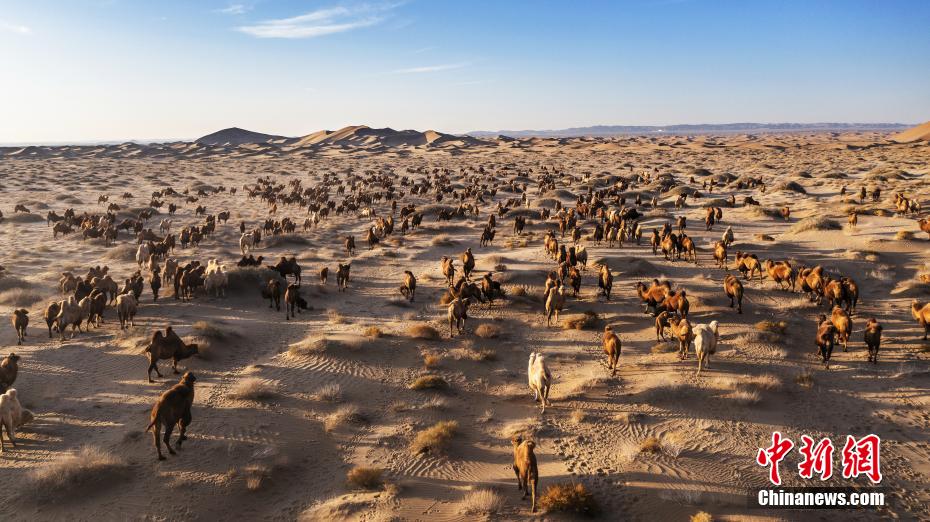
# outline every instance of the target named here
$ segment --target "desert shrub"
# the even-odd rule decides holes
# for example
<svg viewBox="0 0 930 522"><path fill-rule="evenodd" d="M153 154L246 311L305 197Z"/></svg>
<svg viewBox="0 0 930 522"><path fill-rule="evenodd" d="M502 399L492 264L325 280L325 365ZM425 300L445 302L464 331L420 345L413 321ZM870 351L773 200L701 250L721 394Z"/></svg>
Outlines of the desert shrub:
<svg viewBox="0 0 930 522"><path fill-rule="evenodd" d="M381 486L383 482L382 479L383 470L379 468L363 467L355 467L348 472L347 477L348 484L353 487L363 489L375 489Z"/></svg>
<svg viewBox="0 0 930 522"><path fill-rule="evenodd" d="M103 256L104 259L114 261L134 261L137 250L137 246L130 244L121 244L110 248L106 252Z"/></svg>
<svg viewBox="0 0 930 522"><path fill-rule="evenodd" d="M329 432L350 423L360 423L365 421L365 418L358 407L350 404L339 408L325 417L324 422L324 429Z"/></svg>
<svg viewBox="0 0 930 522"><path fill-rule="evenodd" d="M408 387L410 390L440 390L447 389L449 386L446 380L441 376L434 374L426 374L428 375L423 375L414 380Z"/></svg>
<svg viewBox="0 0 930 522"><path fill-rule="evenodd" d="M438 331L433 327L427 324L416 324L410 326L407 331L409 336L415 339L434 340L439 339L440 335Z"/></svg>
<svg viewBox="0 0 930 522"><path fill-rule="evenodd" d="M5 216L5 218L8 222L20 224L33 223L45 222L46 220L44 217L36 213L16 213Z"/></svg>
<svg viewBox="0 0 930 522"><path fill-rule="evenodd" d="M435 367L439 365L441 361L441 357L438 353L432 352L424 352L422 355L425 368L431 368Z"/></svg>
<svg viewBox="0 0 930 522"><path fill-rule="evenodd" d="M840 223L827 217L818 215L819 216L813 216L802 219L788 230L788 234L797 234L809 231L841 230L842 228Z"/></svg>
<svg viewBox="0 0 930 522"><path fill-rule="evenodd" d="M657 453L661 452L661 443L659 439L651 436L643 440L640 444L640 453Z"/></svg>
<svg viewBox="0 0 930 522"><path fill-rule="evenodd" d="M784 321L761 320L754 325L756 330L772 334L783 335L785 334L788 324Z"/></svg>
<svg viewBox="0 0 930 522"><path fill-rule="evenodd" d="M446 234L440 234L433 237L430 241L431 246L438 247L448 247L456 245L458 243L452 239Z"/></svg>
<svg viewBox="0 0 930 522"><path fill-rule="evenodd" d="M757 403L761 400L761 396L759 392L754 390L741 389L735 391L729 395L729 398L738 404L745 406L749 406Z"/></svg>
<svg viewBox="0 0 930 522"><path fill-rule="evenodd" d="M753 205L746 209L746 213L755 218L783 219L779 210L770 208L766 208L761 206L757 206Z"/></svg>
<svg viewBox="0 0 930 522"><path fill-rule="evenodd" d="M813 373L808 370L805 370L795 376L795 383L802 387L809 388L813 386L814 380Z"/></svg>
<svg viewBox="0 0 930 522"><path fill-rule="evenodd" d="M292 356L307 356L315 354L321 354L336 347L338 343L327 338L323 337L315 339L308 338L290 345L287 353Z"/></svg>
<svg viewBox="0 0 930 522"><path fill-rule="evenodd" d="M420 409L436 410L445 410L448 406L448 400L443 397L436 395L434 395L429 397L418 405Z"/></svg>
<svg viewBox="0 0 930 522"><path fill-rule="evenodd" d="M373 338L380 338L385 335L382 329L376 326L370 326L365 329L364 334L366 337Z"/></svg>
<svg viewBox="0 0 930 522"><path fill-rule="evenodd" d="M38 303L44 301L44 294L30 286L26 287L14 288L0 292L0 305L4 305L19 308L29 308Z"/></svg>
<svg viewBox="0 0 930 522"><path fill-rule="evenodd" d="M597 313L590 310L588 310L581 314L577 314L566 317L565 321L563 325L563 329L570 330L572 329L579 330L592 328L598 325L600 319Z"/></svg>
<svg viewBox="0 0 930 522"><path fill-rule="evenodd" d="M913 231L905 230L899 230L895 235L895 240L912 240L915 238L915 234Z"/></svg>
<svg viewBox="0 0 930 522"><path fill-rule="evenodd" d="M773 374L762 374L755 376L746 376L741 380L739 381L738 386L745 389L764 391L772 391L780 389L782 386L782 382L780 378Z"/></svg>
<svg viewBox="0 0 930 522"><path fill-rule="evenodd" d="M337 310L333 309L328 309L327 314L328 320L330 324L344 324L348 322L344 316Z"/></svg>
<svg viewBox="0 0 930 522"><path fill-rule="evenodd" d="M596 516L599 512L599 508L594 498L585 488L583 484L561 483L549 486L539 500L540 507L547 512L565 512L578 514L586 516Z"/></svg>
<svg viewBox="0 0 930 522"><path fill-rule="evenodd" d="M575 409L570 413L569 418L572 423L576 424L580 424L586 421L587 417L584 411L580 409Z"/></svg>
<svg viewBox="0 0 930 522"><path fill-rule="evenodd" d="M500 337L501 332L501 328L496 325L488 323L484 323L475 328L475 335L479 337L487 339Z"/></svg>
<svg viewBox="0 0 930 522"><path fill-rule="evenodd" d="M504 507L504 499L497 493L488 489L480 489L465 494L459 504L459 513L466 515L492 515L497 513Z"/></svg>
<svg viewBox="0 0 930 522"><path fill-rule="evenodd" d="M701 511L689 517L689 522L713 522L713 518L711 514Z"/></svg>
<svg viewBox="0 0 930 522"><path fill-rule="evenodd" d="M451 441L458 431L459 425L457 421L440 421L432 426L417 433L411 444L411 451L416 454L428 452L441 452Z"/></svg>
<svg viewBox="0 0 930 522"><path fill-rule="evenodd" d="M201 320L196 322L192 326L193 331L194 329L195 334L206 339L215 340L223 340L230 334L218 325L210 322Z"/></svg>
<svg viewBox="0 0 930 522"><path fill-rule="evenodd" d="M662 437L660 441L660 448L662 453L676 459L684 449L684 445L685 439L684 435L678 432L674 432Z"/></svg>
<svg viewBox="0 0 930 522"><path fill-rule="evenodd" d="M318 400L332 402L337 402L341 400L343 395L342 389L340 385L336 383L321 386L313 396Z"/></svg>
<svg viewBox="0 0 930 522"><path fill-rule="evenodd" d="M230 293L246 292L253 295L258 293L258 289L267 285L269 279L276 279L283 282L283 279L276 273L265 267L240 267L236 266L231 268L227 271L229 284L228 289ZM287 287L282 285L282 289Z"/></svg>
<svg viewBox="0 0 930 522"><path fill-rule="evenodd" d="M276 388L273 383L267 380L255 377L248 377L237 382L231 389L229 393L230 397L235 399L252 400L261 400L270 398L276 395Z"/></svg>
<svg viewBox="0 0 930 522"><path fill-rule="evenodd" d="M125 462L108 451L97 447L86 446L81 448L73 455L63 456L31 470L27 476L27 484L30 491L35 495L41 498L49 498L58 497L72 493L76 490L88 490L88 492L98 490L105 479L118 477L126 470L127 466Z"/></svg>
<svg viewBox="0 0 930 522"><path fill-rule="evenodd" d="M650 352L654 354L669 353L677 352L678 348L677 344L673 343L662 342L658 342L651 347Z"/></svg>
<svg viewBox="0 0 930 522"><path fill-rule="evenodd" d="M313 246L312 242L306 237L296 234L283 234L275 236L263 236L262 241L262 247L268 249L279 247L302 247L305 249Z"/></svg>
<svg viewBox="0 0 930 522"><path fill-rule="evenodd" d="M490 348L475 348L472 343L463 343L462 346L450 350L449 355L456 360L488 361L496 359L496 352Z"/></svg>
<svg viewBox="0 0 930 522"><path fill-rule="evenodd" d="M790 180L781 183L776 186L776 190L783 191L793 192L803 194L807 193L805 188L801 185L795 181Z"/></svg>

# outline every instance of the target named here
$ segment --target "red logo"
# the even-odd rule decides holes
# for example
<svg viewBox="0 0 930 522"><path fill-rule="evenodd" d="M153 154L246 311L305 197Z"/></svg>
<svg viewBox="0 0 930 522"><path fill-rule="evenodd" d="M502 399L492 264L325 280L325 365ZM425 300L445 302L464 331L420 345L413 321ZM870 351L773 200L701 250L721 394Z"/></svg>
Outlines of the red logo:
<svg viewBox="0 0 930 522"><path fill-rule="evenodd" d="M848 435L846 442L842 450L843 468L842 474L844 478L855 478L862 474L866 475L873 483L879 483L882 479L880 468L880 439L877 435L871 434L861 438L857 441L853 436Z"/></svg>
<svg viewBox="0 0 930 522"><path fill-rule="evenodd" d="M811 479L815 472L819 474L821 480L828 480L833 474L833 465L832 460L834 449L831 439L825 438L821 439L814 447L814 440L806 435L801 436L802 444L799 450L805 459L798 466L799 474L802 478Z"/></svg>
<svg viewBox="0 0 930 522"><path fill-rule="evenodd" d="M778 468L779 463L784 459L788 452L794 447L794 443L789 439L782 437L781 433L776 431L772 435L772 445L767 448L760 448L756 460L759 465L765 467L770 467L770 481L775 485L781 485L781 480Z"/></svg>
<svg viewBox="0 0 930 522"><path fill-rule="evenodd" d="M857 439L849 434L841 451L842 465L842 477L846 479L856 478L864 474L872 483L879 484L883 478L880 469L880 438L873 433ZM799 451L804 458L797 465L800 478L812 479L816 473L823 482L833 476L833 456L835 448L830 438L822 438L816 444L813 438L807 435L802 435ZM758 465L769 468L769 478L772 484L780 486L782 482L779 470L779 465L794 447L795 443L777 431L772 433L772 444L768 447L759 449L756 459Z"/></svg>

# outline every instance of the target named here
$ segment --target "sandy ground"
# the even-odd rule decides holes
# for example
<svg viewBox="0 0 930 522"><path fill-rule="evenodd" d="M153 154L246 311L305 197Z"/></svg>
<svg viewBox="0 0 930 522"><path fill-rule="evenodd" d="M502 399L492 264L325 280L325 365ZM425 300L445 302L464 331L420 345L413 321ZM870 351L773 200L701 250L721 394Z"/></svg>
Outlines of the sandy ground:
<svg viewBox="0 0 930 522"><path fill-rule="evenodd" d="M927 299L927 238L912 216L895 215L892 197L897 190L928 204L930 147L925 144L892 145L881 135L863 134L542 140L502 140L481 146L330 148L311 154L249 154L132 158L45 153L32 159L0 159L0 266L0 313L7 317L15 305L31 309L28 343L20 348L6 318L0 329L0 356L14 351L22 357L15 387L36 418L0 458L0 518L7 520L95 519L198 520L230 519L405 520L519 519L532 517L514 486L509 435L520 432L536 437L541 492L557 482L581 482L594 495L607 519L682 520L702 510L721 520L930 518L930 460L927 355L930 348L909 313L911 298ZM726 185L676 211L674 191L660 195L661 209L644 209L646 231L684 214L699 249L698 265L654 256L646 241L617 249L584 241L591 261L607 262L615 274L613 300L597 296L597 271L588 267L578 299L570 298L562 319L590 310L600 318L590 329L546 328L541 297L545 274L556 266L543 252L542 235L557 224L531 218L523 237L512 237L510 216L501 219L493 246L478 248L490 204L477 217L441 222L428 212L421 228L402 236L399 231L370 251L363 239L371 220L351 214L332 216L313 230L268 240L255 252L270 259L295 254L304 270L304 293L313 309L290 321L266 306L253 280L235 270L228 298L197 295L190 304L175 300L167 287L156 304L146 287L135 328L120 333L115 311L108 308L103 326L68 340L48 339L42 315L62 272L106 264L119 281L136 269L134 241L124 232L114 247L74 235L54 240L43 218L47 210L104 212L99 193L134 211L146 207L149 193L169 185L177 189L253 184L259 175L314 186L326 172L396 171L449 168L453 179L484 166L486 182L502 184L492 203L517 196L502 185L516 177L529 183L530 207L574 202L574 194L644 170L673 174L679 185L716 177L762 176L766 192ZM766 485L767 474L753 459L775 429L796 440L803 434L843 441L847 434L882 436L882 466L890 504L878 511L767 511L746 507L746 490ZM856 279L862 292L848 353L838 348L828 370L814 357L815 318L828 310L766 282L747 282L743 315L732 312L722 290L723 270L713 267L711 245L732 225L738 250L824 268ZM147 383L142 349L152 330L167 325L207 346L203 355L181 363L199 377L189 439L179 454L159 463L145 428L155 398L177 380L166 363L161 365L165 378ZM699 378L693 358L680 362L671 342L656 343L652 317L643 314L633 284L665 276L691 296L693 324L720 320L721 346ZM491 269L511 294L525 288L527 295L472 307L465 334L449 339L440 256L458 256L469 246L476 254L478 276ZM180 204L174 227L202 222L193 209L203 203L210 214L229 209L234 217L198 247L175 251L180 260L218 258L232 268L238 259L238 222L257 223L268 215L268 206L239 190ZM33 472L84 447L103 448L118 462L74 484L36 493ZM526 360L533 349L546 354L554 375L552 406L541 415L526 385ZM416 432L446 419L460 423L448 449L415 455L408 447ZM497 514L464 515L460 501L468 491L492 489L505 501ZM612 378L605 367L599 339L606 323L623 339L620 371ZM356 465L383 468L386 486L369 492L347 486L346 473ZM879 364L867 363L861 328L869 316L885 325ZM723 223L704 231L702 204L734 193L739 207L724 207ZM248 377L262 379L272 392L260 399L236 399L230 392ZM566 173L557 190L540 196L533 181L543 165ZM790 234L799 219L828 215L844 227ZM407 386L423 373L439 374L450 384L447 391L413 391ZM406 269L420 280L415 303L404 303L397 290ZM344 294L335 289L336 263L352 261L351 284ZM409 327L428 323L443 333L440 340L411 339ZM861 186L882 186L882 201L861 204L853 197ZM795 453L782 466L787 485L810 485L797 478ZM753 325L763 319L787 322L783 335L761 332ZM307 210L283 205L277 215L302 223ZM787 205L793 210L788 222L760 211ZM651 436L663 443L658 453L640 452L640 444ZM341 238L355 233L359 250L346 257ZM485 339L474 333L481 324L498 327L499 336ZM346 422L334 422L333 413L348 406L358 409ZM858 227L846 227L846 213L855 206L861 209ZM405 196L421 209L433 208L431 196ZM799 182L807 194L777 188L787 179ZM315 275L322 266L330 267L329 283L321 286ZM320 389L338 384L340 397L319 397ZM761 208L740 206L748 194L761 201ZM12 213L16 203L26 204L33 216ZM382 329L384 337L365 336L370 325ZM915 239L895 239L901 230L916 231ZM380 216L391 213L387 203L373 205ZM193 328L202 320L222 334Z"/></svg>

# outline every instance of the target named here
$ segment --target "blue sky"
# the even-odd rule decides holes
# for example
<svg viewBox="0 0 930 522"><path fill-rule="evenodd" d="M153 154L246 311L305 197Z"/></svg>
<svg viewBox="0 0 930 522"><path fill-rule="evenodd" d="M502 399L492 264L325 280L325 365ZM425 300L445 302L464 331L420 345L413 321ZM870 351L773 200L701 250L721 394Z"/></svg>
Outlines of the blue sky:
<svg viewBox="0 0 930 522"><path fill-rule="evenodd" d="M289 136L356 124L447 131L558 128L599 124L652 124L737 122L916 122L930 119L930 1L815 1L636 0L608 2L415 0L391 2L256 1L2 0L0 7L0 48L3 52L0 98L0 142L41 142L161 138L193 138L230 125Z"/></svg>

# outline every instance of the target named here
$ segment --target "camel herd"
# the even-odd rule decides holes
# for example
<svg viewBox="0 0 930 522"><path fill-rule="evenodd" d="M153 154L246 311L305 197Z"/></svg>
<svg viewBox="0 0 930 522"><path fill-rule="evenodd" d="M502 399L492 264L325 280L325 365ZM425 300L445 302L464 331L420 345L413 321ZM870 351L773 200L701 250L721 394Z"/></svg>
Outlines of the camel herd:
<svg viewBox="0 0 930 522"><path fill-rule="evenodd" d="M489 214L476 243L478 248L493 244L499 223L512 218L512 236L526 234L530 189L526 183L506 182L472 173L456 178L449 169L423 169L396 176L372 171L341 178L327 176L321 183L306 187L297 177L282 183L268 175L242 187L242 196L264 201L270 217L252 227L239 222L239 260L230 259L239 269L256 268L263 278L253 291L255 301L265 300L276 314L283 308L288 321L311 307L302 292L302 269L297 255L282 255L273 265L254 255L269 237L298 234L295 218L275 217L280 212L306 212L303 230L311 230L338 216L362 222L368 249L378 248L390 235L407 233L423 223L422 200L446 206L435 212L437 223ZM148 207L134 217L117 220L120 207L103 194L97 202L107 210L79 212L72 208L46 216L53 241L81 229L83 239L104 238L104 248L118 241L123 230L131 233L126 239L136 247L135 268L123 278L116 277L107 266L89 268L85 275L63 272L58 289L64 297L47 304L43 313L50 339L56 331L61 340L103 326L107 311L114 307L121 329L132 328L148 283L154 305L164 285L172 289L175 300L190 301L207 297L224 299L229 291L229 271L222 259L197 260L184 254L186 248L214 238L218 227L225 227L232 216L228 210L209 213L210 197L228 189L181 191L166 187L153 193ZM689 233L687 218L681 214L646 232L646 211L660 205L657 194L645 198L638 190L633 205L627 205L627 192L654 180L657 175L648 172L623 178L606 187L576 193L572 208L557 199L554 210L544 208L534 214L546 229L539 252L553 267L545 273L541 302L547 328L557 324L569 301L584 297L583 285L589 268L594 268L597 282L596 296L608 302L617 297L614 269L605 261L588 264L589 248L622 249L625 243L639 245L646 233L653 255L671 263L682 261L697 266L703 253ZM736 233L730 224L710 252L722 278L722 295L737 314L742 314L757 281L760 289L766 279L785 293L801 292L829 311L819 317L814 334L817 352L826 366L837 343L846 351L853 332L860 292L856 281L849 275L830 273L822 266L800 266L788 259L760 259L756 254L740 250L731 255ZM669 339L678 343L678 357L684 361L694 352L698 375L707 368L721 338L719 319L694 325L689 318L694 306L687 289L657 278L650 281L623 281L622 297L638 297L644 314L652 317L657 341ZM476 277L476 256L470 246L457 257L443 256L437 261L447 287L444 296L450 337L468 335L469 307L509 298L491 270ZM187 371L179 382L161 395L152 410L150 424L158 459L163 459L161 441L174 454L169 438L176 426L180 431L176 444L179 448L191 423L196 376ZM153 334L144 351L148 359L147 378L151 382L159 360L171 360L174 373L179 375L178 362L198 354L198 345L186 343L169 327ZM11 443L23 413L8 423L4 411L17 412L15 389L18 356L10 353L0 366L0 391L14 396L0 395L0 419ZM535 498L538 473L533 441L513 438L514 469L521 491ZM542 414L549 405L552 376L544 353L531 352L527 369L528 383ZM617 326L607 325L603 329L602 348L612 375L620 369L621 339ZM347 259L337 260L336 282L339 292L349 292L351 259L356 253L355 235L340 237ZM870 363L877 362L883 326L872 316L865 322L864 337ZM565 184L564 174L544 167L534 174L539 194ZM20 345L27 341L30 309L14 309L11 321ZM405 301L415 302L419 282L413 272L405 269L398 291ZM926 337L930 331L930 303L913 302L911 312ZM922 205L914 198L895 193L894 206L902 214L919 214ZM708 205L702 211L707 232L724 222L724 208ZM176 210L194 204L197 223L182 226ZM167 202L169 216L161 219L156 232L147 225ZM318 272L320 284L327 284L330 269L324 265ZM689 206L687 194L676 197L675 209ZM520 197L497 198L502 191L517 193ZM792 213L787 205L779 213L787 221ZM930 233L928 220L919 220L920 229ZM764 193L764 183L747 185ZM666 185L669 189L680 185L672 178ZM747 195L744 205L758 203ZM30 212L22 204L14 212ZM734 194L726 205L736 206Z"/></svg>

